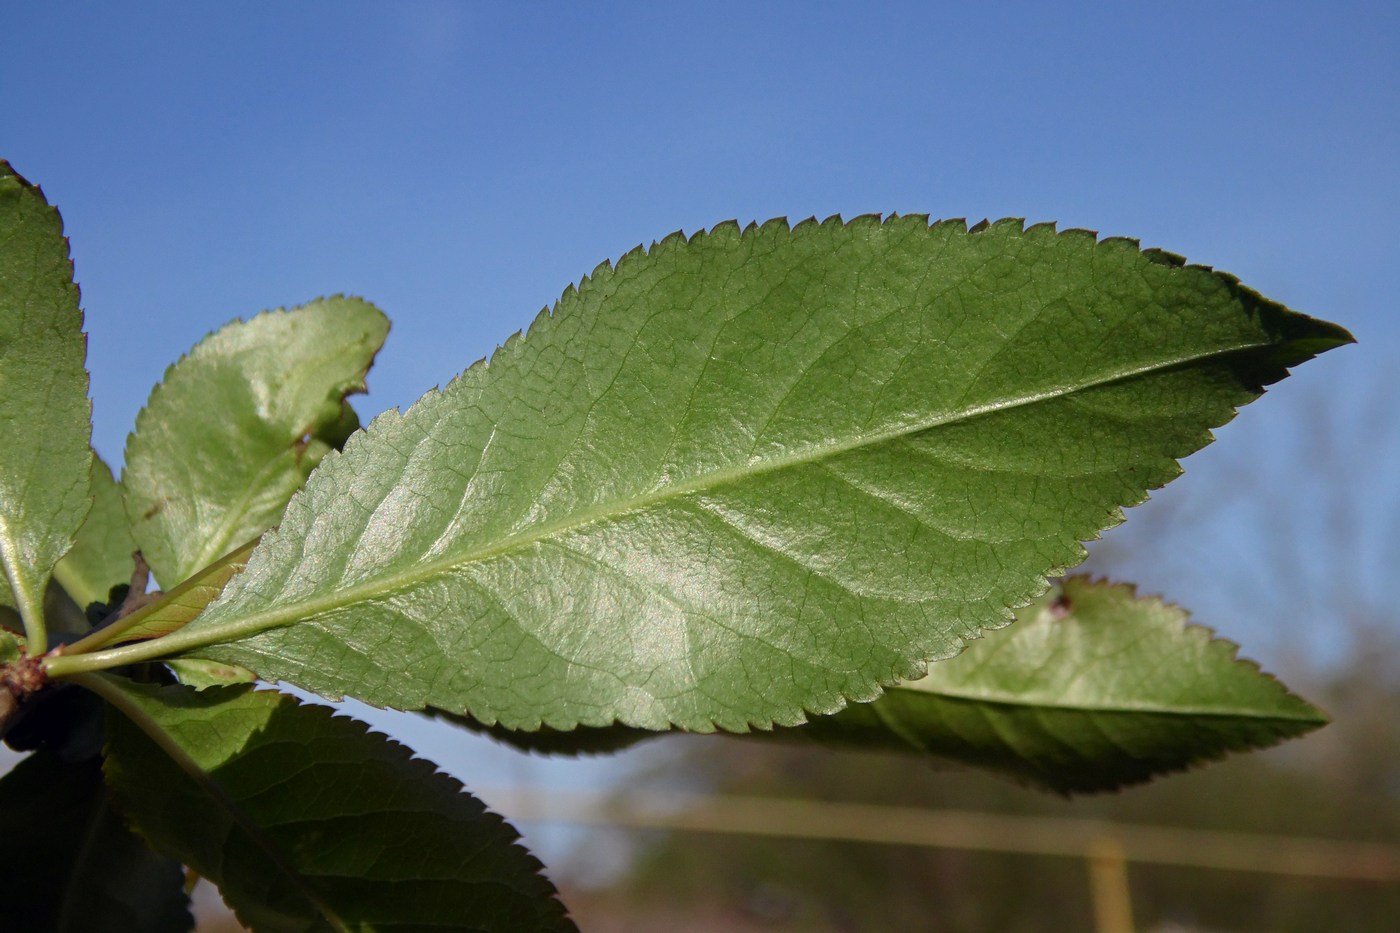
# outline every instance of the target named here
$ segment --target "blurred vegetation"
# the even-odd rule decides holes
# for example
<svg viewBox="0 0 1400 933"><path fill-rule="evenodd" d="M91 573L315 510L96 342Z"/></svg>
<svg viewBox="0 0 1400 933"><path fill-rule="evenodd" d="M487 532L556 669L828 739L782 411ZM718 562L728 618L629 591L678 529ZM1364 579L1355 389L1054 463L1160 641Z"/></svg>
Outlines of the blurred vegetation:
<svg viewBox="0 0 1400 933"><path fill-rule="evenodd" d="M1050 816L1099 817L1116 821L1393 843L1400 839L1400 677L1377 678L1375 672L1400 673L1400 656L1371 654L1317 696L1338 718L1327 735L1267 753L1247 755L1119 794L1064 800L978 773L930 770L914 759L712 739L675 743L676 759L644 779L647 784L699 783L716 792ZM565 892L584 930L935 931L1093 930L1086 864L1079 860L880 845L693 834L639 836L631 872L602 889ZM1138 929L1314 931L1388 931L1400 929L1400 886L1136 864L1128 868Z"/></svg>

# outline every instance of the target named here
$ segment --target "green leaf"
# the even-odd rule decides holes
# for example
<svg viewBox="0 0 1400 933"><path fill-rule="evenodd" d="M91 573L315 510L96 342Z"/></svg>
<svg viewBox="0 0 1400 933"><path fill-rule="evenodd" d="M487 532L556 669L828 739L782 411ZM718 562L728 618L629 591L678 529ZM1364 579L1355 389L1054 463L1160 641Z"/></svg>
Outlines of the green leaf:
<svg viewBox="0 0 1400 933"><path fill-rule="evenodd" d="M226 661L331 697L349 693L378 706L443 708L514 728L622 724L702 730L790 724L878 695L882 685L922 675L925 660L948 657L1045 589L1045 579L1084 558L1080 541L1121 520L1121 510L1179 474L1178 462L1291 365L1351 339L1342 329L1288 311L1218 273L1091 234L1002 222L981 232L910 218L718 228L687 240L677 235L596 273L493 355L403 413L387 412L324 463L224 593L196 622L149 649Z"/></svg>
<svg viewBox="0 0 1400 933"><path fill-rule="evenodd" d="M238 684L252 683L257 679L253 673L237 666L192 658L171 660L165 663L181 683L199 689L204 689L214 686L226 686Z"/></svg>
<svg viewBox="0 0 1400 933"><path fill-rule="evenodd" d="M25 643L23 637L6 627L0 625L0 665L10 664L20 660L24 653L22 649ZM0 622L9 622L0 617Z"/></svg>
<svg viewBox="0 0 1400 933"><path fill-rule="evenodd" d="M133 569L133 553L136 549L124 510L122 492L109 466L94 453L91 477L91 491L94 501L72 547L55 568L55 577L74 600L83 608L95 602L106 603L112 587L129 582Z"/></svg>
<svg viewBox="0 0 1400 933"><path fill-rule="evenodd" d="M134 535L150 567L164 586L173 586L276 523L288 499L329 450L354 428L354 415L344 401L348 394L365 391L364 377L388 332L388 321L378 309L358 299L333 296L295 309L265 312L248 321L236 321L203 339L188 355L169 368L138 417L136 429L128 441L123 482Z"/></svg>
<svg viewBox="0 0 1400 933"><path fill-rule="evenodd" d="M1136 599L1130 587L1070 578L1017 615L1018 623L972 642L961 655L932 665L926 678L889 688L882 696L799 726L744 734L750 740L814 741L835 746L914 752L1006 773L1021 781L1061 793L1093 792L1118 788L1222 757L1227 753L1269 746L1325 725L1327 717L1252 664L1235 658L1236 646L1187 621L1186 612L1155 599ZM664 733L619 726L557 730L518 731L484 726L469 717L433 713L523 751L549 755L612 753Z"/></svg>
<svg viewBox="0 0 1400 933"><path fill-rule="evenodd" d="M42 192L15 173L8 163L0 159L0 438L0 557L8 605L18 608L36 655L48 649L43 608L45 590L56 563L69 548L89 508L91 409L87 396L88 378L84 365L86 346L77 288L59 213L47 204Z"/></svg>
<svg viewBox="0 0 1400 933"><path fill-rule="evenodd" d="M226 686L198 692L186 687L152 688L103 677L101 692L121 710L109 717L108 778L123 809L151 842L213 880L244 923L262 932L324 930L428 930L552 931L574 929L535 859L516 843L514 830L434 766L352 720L273 692Z"/></svg>
<svg viewBox="0 0 1400 933"><path fill-rule="evenodd" d="M131 832L109 802L98 756L71 763L42 749L28 756L0 780L0 821L8 844L0 848L0 902L6 930L58 933L183 933L193 927L180 863L153 851Z"/></svg>
<svg viewBox="0 0 1400 933"><path fill-rule="evenodd" d="M1186 612L1155 599L1136 599L1130 587L1068 578L1060 590L1018 613L1018 624L974 642L958 657L932 665L926 678L892 689L871 704L857 704L784 733L784 737L925 753L1007 773L1023 781L1063 793L1110 790L1218 758L1230 752L1269 746L1325 725L1327 717L1251 662L1236 659L1237 646L1187 622Z"/></svg>

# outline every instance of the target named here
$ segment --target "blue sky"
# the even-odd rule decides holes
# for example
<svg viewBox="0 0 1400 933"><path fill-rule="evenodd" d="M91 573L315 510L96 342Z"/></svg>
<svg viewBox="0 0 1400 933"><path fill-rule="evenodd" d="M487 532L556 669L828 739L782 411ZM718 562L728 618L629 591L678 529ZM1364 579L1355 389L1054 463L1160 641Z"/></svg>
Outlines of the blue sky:
<svg viewBox="0 0 1400 933"><path fill-rule="evenodd" d="M8 50L0 61L0 151L60 203L72 238L92 336L98 449L115 460L137 409L167 362L225 319L342 290L376 300L396 322L363 410L405 404L486 353L597 263L677 229L704 228L722 220L896 211L976 218L1014 215L1131 236L1229 270L1279 301L1351 325L1365 345L1315 368L1358 367L1362 354L1396 351L1392 282L1397 254L1391 219L1400 207L1400 16L1392 4L1002 5L980 12L933 4L705 4L679 14L648 4L302 3L22 3L7 9Z"/></svg>
<svg viewBox="0 0 1400 933"><path fill-rule="evenodd" d="M1400 6L1393 3L959 4L916 3L490 4L403 1L391 3L7 3L5 52L0 58L0 152L62 207L87 308L98 451L115 463L136 413L164 366L225 320L335 292L358 293L380 304L396 322L360 412L405 405L484 355L598 263L678 229L693 230L724 220L897 211L976 219L1012 215L1133 237L1230 271L1271 297L1350 327L1362 343L1317 361L1222 433L1229 442L1188 460L1188 476L1161 495L1189 505L1192 490L1232 474L1287 498L1303 415L1345 425L1340 474L1319 482L1379 495L1375 535L1395 526L1396 414L1385 398L1400 355L1394 283L1400 264L1394 218L1400 208ZM1138 560L1147 590L1167 590L1210 622L1271 653L1268 619L1240 618L1227 592L1176 592L1183 566L1236 567L1250 511L1178 507L1204 524L1163 554ZM1237 572L1269 579L1266 556Z"/></svg>

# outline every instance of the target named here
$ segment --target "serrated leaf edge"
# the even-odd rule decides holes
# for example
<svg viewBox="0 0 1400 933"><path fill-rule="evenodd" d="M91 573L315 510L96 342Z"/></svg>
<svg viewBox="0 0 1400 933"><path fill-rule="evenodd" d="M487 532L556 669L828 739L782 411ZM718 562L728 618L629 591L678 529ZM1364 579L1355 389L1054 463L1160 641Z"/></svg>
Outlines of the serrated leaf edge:
<svg viewBox="0 0 1400 933"><path fill-rule="evenodd" d="M742 467L712 471L682 483L664 483L648 493L536 527L473 551L415 565L411 570L340 590L331 597L309 600L199 627L197 623L140 647L125 649L121 661L158 659L237 640L371 598L379 598L458 565L491 558L542 539L724 483L809 462L898 437L1092 389L1187 364L1279 345L1277 341L1251 342L1114 373L1090 381L959 411L955 416L920 420L861 437L861 442L832 445L813 444L795 454L763 460L759 469L752 458ZM969 228L963 218L928 222L927 215L863 214L846 221L838 214L819 221L812 217L791 225L785 217L750 223L740 231L737 221L726 221L688 235L678 230L646 247L638 245L614 262L605 260L576 284L568 286L553 306L542 309L526 328L511 335L488 356L478 360L443 387L430 389L406 409L388 408L349 439L345 451L352 452L378 431L412 417L422 406L434 404L477 368L489 368L498 357L529 336L541 323L557 315L565 299L664 250L708 237L742 237L776 229L794 232L814 226L859 229L914 222L930 230L948 229L967 236L1006 235L1085 241L1085 246L1127 249L1181 273L1207 274L1243 296L1249 302L1330 330L1332 336L1297 354L1303 361L1324 349L1355 341L1344 328L1297 313L1239 284L1238 278L1163 252L1142 250L1137 239L1122 237L1100 238L1096 232L1078 229L1058 230L1054 223L1040 223L1027 227L1021 218L1007 218ZM870 694L841 692L844 701L829 709L805 707L796 721L749 722L750 729L799 724L811 715L829 715L850 702L865 702L878 696L886 687L924 675L926 664L959 654L970 639L957 636L952 650L935 656L908 656L875 684ZM1072 561L1050 567L1025 600L1000 609L1000 624L985 625L983 633L1014 622L1014 612L1045 593L1051 581L1082 561L1087 553L1078 541ZM1133 501L1107 511L1091 540L1123 521L1122 509L1145 500L1150 489ZM256 572L270 545L280 541L279 529L273 528L250 558L248 572ZM541 725L567 730L581 723L541 720ZM1214 438L1210 428L1201 430L1202 446ZM343 453L332 450L321 465L332 463ZM296 492L290 502L297 503L306 492Z"/></svg>

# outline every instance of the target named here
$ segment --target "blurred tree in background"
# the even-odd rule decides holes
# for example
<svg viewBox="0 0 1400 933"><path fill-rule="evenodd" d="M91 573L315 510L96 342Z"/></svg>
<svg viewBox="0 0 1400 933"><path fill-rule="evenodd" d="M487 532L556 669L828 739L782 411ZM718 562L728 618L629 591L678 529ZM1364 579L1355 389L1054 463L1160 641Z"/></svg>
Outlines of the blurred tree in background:
<svg viewBox="0 0 1400 933"><path fill-rule="evenodd" d="M1381 500L1348 477L1360 457L1400 465L1384 392L1375 392L1376 408L1342 418L1317 404L1281 405L1283 450L1236 442L1215 447L1234 459L1205 460L1190 488L1143 509L1095 550L1086 569L1097 575L1146 581L1145 589L1179 595L1203 625L1221 624L1229 613L1270 622L1262 651L1274 669L1333 716L1333 724L1302 740L1120 793L1065 801L976 772L930 769L914 759L716 738L678 738L634 787L700 789L715 793L957 809L1015 815L1094 817L1121 822L1395 844L1400 835L1400 609L1389 580L1400 563L1400 528L1392 489ZM583 929L602 932L660 929L679 931L1030 931L1094 929L1084 860L886 845L650 831L629 837L634 846L630 870L603 887L565 892ZM1167 931L1388 931L1400 929L1400 885L1143 864L1128 866L1137 929ZM1276 507L1291 496L1307 501L1319 524L1304 528L1300 515ZM1136 565L1136 554L1153 554L1154 566ZM1176 565L1162 565L1162 553L1179 555Z"/></svg>

